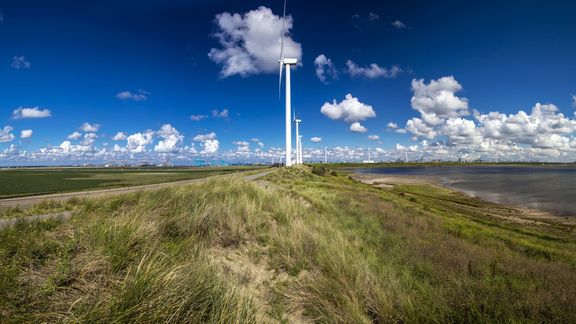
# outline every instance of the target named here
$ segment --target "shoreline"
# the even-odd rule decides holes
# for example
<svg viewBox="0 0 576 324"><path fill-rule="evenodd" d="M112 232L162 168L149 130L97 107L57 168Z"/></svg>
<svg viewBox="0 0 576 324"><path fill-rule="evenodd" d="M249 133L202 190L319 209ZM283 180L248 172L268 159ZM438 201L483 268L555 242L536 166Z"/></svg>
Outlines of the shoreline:
<svg viewBox="0 0 576 324"><path fill-rule="evenodd" d="M576 225L576 217L572 216L558 216L546 211L509 204L505 204L487 200L477 196L472 195L466 192L452 187L442 182L439 178L432 176L397 175L370 173L355 173L350 176L356 180L375 187L386 190L399 189L405 185L428 186L444 189L465 197L470 201L479 202L489 215L497 218L501 218L516 223L533 223L534 225L556 223L567 225ZM504 209L513 211L504 213L494 212L494 209ZM440 196L436 198L443 199Z"/></svg>

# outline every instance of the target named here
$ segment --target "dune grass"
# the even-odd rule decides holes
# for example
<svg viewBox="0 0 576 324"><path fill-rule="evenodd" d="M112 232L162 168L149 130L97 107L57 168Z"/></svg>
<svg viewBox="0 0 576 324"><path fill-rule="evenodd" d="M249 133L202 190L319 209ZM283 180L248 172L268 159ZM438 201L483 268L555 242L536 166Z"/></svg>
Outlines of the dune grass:
<svg viewBox="0 0 576 324"><path fill-rule="evenodd" d="M78 201L74 217L65 222L50 221L20 225L0 232L0 322L67 322L348 322L575 322L576 316L572 310L576 304L576 241L573 228L510 224L445 203L431 203L414 194L423 187L379 190L331 172L314 174L307 167L282 168L258 183L250 183L237 176L209 180L203 183L97 200ZM431 192L429 196L440 197L447 193Z"/></svg>

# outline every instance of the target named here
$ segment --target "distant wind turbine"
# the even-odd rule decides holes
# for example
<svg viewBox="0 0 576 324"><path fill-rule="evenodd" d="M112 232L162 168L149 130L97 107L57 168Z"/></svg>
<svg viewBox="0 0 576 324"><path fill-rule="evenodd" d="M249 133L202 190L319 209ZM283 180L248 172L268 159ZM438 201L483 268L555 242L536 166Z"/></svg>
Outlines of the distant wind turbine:
<svg viewBox="0 0 576 324"><path fill-rule="evenodd" d="M299 124L301 121L301 120L295 117L295 113L294 115L294 119L296 134L296 159L295 163L297 164L301 164L302 163L301 158L301 137L299 133Z"/></svg>
<svg viewBox="0 0 576 324"><path fill-rule="evenodd" d="M284 42L286 10L286 0L284 2L283 17L281 35L281 42L279 62L279 97L281 92L282 76L282 69L285 65L286 80L285 97L285 136L285 143L286 147L285 152L285 162L286 166L292 166L291 151L291 88L290 71L291 65L296 65L299 61L295 58L284 58Z"/></svg>

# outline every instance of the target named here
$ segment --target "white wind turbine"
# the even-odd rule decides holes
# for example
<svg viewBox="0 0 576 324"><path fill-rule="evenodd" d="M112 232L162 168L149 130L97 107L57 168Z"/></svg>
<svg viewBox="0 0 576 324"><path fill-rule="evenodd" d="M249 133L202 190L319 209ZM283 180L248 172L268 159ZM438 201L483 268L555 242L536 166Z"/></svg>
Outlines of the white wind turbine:
<svg viewBox="0 0 576 324"><path fill-rule="evenodd" d="M291 117L291 86L290 73L291 65L296 65L299 61L295 58L284 58L284 40L285 26L286 0L284 2L283 17L281 35L281 42L279 62L279 97L281 92L282 76L282 70L285 65L286 80L285 109L286 109L285 114L285 143L286 147L285 152L285 166L292 166L291 151Z"/></svg>
<svg viewBox="0 0 576 324"><path fill-rule="evenodd" d="M294 119L296 134L296 159L295 164L301 164L302 162L301 153L302 155L301 148L301 136L299 133L299 124L301 121L301 120L295 117L295 113L294 115Z"/></svg>

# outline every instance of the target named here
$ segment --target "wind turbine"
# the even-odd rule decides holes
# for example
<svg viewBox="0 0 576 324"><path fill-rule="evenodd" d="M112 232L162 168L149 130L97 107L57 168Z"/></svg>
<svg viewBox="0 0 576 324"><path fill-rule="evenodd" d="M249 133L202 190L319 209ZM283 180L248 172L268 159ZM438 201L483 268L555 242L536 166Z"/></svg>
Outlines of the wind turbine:
<svg viewBox="0 0 576 324"><path fill-rule="evenodd" d="M296 118L294 112L294 118L293 120L295 124L296 134L296 159L295 164L300 164L302 163L301 158L301 137L299 134L299 124L301 121L301 120Z"/></svg>
<svg viewBox="0 0 576 324"><path fill-rule="evenodd" d="M298 140L298 156L299 154L298 160L298 164L303 164L303 157L302 144L302 140L303 136L301 135L299 135Z"/></svg>
<svg viewBox="0 0 576 324"><path fill-rule="evenodd" d="M285 66L286 79L285 92L285 137L285 166L292 166L291 153L291 117L291 86L290 73L291 65L296 65L299 61L295 58L284 58L284 45L286 2L286 0L284 2L283 18L281 34L281 42L279 62L279 97L281 92L282 76L282 70Z"/></svg>

